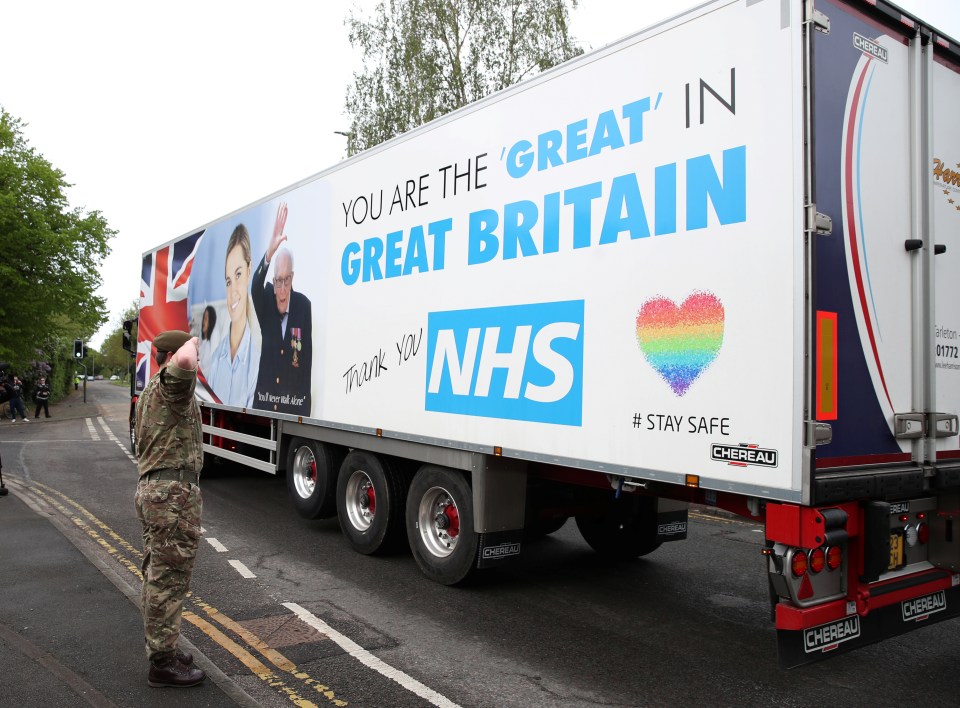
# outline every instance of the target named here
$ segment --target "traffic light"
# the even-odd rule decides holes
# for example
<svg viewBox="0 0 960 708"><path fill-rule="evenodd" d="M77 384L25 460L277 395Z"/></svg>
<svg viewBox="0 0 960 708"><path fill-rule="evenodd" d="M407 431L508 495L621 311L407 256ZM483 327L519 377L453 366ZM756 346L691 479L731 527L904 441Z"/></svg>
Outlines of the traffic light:
<svg viewBox="0 0 960 708"><path fill-rule="evenodd" d="M75 339L74 344L74 355L76 359L82 359L84 355L84 350L83 341L80 339Z"/></svg>
<svg viewBox="0 0 960 708"><path fill-rule="evenodd" d="M127 351L133 353L132 344L132 332L133 320L126 320L123 322L122 343L122 348Z"/></svg>

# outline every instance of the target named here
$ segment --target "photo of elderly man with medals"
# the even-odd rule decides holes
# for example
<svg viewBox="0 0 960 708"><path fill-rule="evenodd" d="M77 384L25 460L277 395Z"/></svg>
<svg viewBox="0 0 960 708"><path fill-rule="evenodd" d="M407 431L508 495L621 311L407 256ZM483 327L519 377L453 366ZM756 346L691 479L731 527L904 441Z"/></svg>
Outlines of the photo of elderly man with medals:
<svg viewBox="0 0 960 708"><path fill-rule="evenodd" d="M282 245L288 237L284 231L288 210L286 203L281 203L278 209L272 237L253 277L251 296L260 325L262 340L259 374L252 407L263 410L309 416L311 407L311 379L312 357L311 326L311 301L303 294L293 290L294 258L289 248ZM273 266L273 282L267 282L267 274L272 262Z"/></svg>

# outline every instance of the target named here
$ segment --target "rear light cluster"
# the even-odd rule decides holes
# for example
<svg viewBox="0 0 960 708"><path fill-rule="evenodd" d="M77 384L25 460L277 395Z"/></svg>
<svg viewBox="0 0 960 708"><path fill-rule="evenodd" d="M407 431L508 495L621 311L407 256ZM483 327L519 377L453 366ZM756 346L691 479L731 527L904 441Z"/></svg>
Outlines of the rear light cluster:
<svg viewBox="0 0 960 708"><path fill-rule="evenodd" d="M925 545L929 540L929 526L922 521L914 525L908 525L904 530L905 538L906 542L909 547L914 547L918 545Z"/></svg>
<svg viewBox="0 0 960 708"><path fill-rule="evenodd" d="M809 551L799 548L795 549L791 561L791 572L795 578L800 578L809 573L815 575L824 570L833 571L841 566L843 558L843 551L841 546L821 547Z"/></svg>
<svg viewBox="0 0 960 708"><path fill-rule="evenodd" d="M767 543L763 553L768 557L768 569L772 589L780 599L803 608L843 598L848 594L849 578L846 568L850 562L848 526L850 519L847 509L839 507L807 508L798 509L784 506L767 510Z"/></svg>

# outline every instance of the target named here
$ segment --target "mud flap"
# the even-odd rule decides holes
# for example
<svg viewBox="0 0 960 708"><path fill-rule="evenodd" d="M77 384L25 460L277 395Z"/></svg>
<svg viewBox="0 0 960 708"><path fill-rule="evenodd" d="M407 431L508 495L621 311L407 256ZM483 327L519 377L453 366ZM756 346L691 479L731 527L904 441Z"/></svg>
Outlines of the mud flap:
<svg viewBox="0 0 960 708"><path fill-rule="evenodd" d="M505 531L480 533L477 563L477 568L487 568L500 565L509 560L515 558L520 555L522 534L522 529Z"/></svg>
<svg viewBox="0 0 960 708"><path fill-rule="evenodd" d="M657 503L656 532L656 539L658 543L683 540L687 539L688 513L688 503L658 497Z"/></svg>
<svg viewBox="0 0 960 708"><path fill-rule="evenodd" d="M800 630L777 630L778 652L782 668L793 668L815 662L924 627L934 623L954 618L960 615L960 587L954 586L949 588L899 602L877 609L862 617L855 614L814 627Z"/></svg>

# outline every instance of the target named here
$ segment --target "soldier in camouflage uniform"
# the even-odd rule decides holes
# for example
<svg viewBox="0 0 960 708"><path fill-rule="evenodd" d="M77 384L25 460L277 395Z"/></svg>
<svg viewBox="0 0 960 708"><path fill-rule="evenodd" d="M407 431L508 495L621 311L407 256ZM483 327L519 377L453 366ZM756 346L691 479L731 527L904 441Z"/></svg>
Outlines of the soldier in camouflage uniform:
<svg viewBox="0 0 960 708"><path fill-rule="evenodd" d="M203 459L200 410L194 396L198 357L198 340L185 332L173 330L158 335L154 341L159 372L148 382L137 403L135 430L140 475L135 500L138 516L142 524L144 544L142 606L147 655L150 662L148 685L157 687L170 686L178 687L193 686L204 680L205 673L193 665L193 656L178 649L182 608L188 590L200 538L202 499L198 481Z"/></svg>

